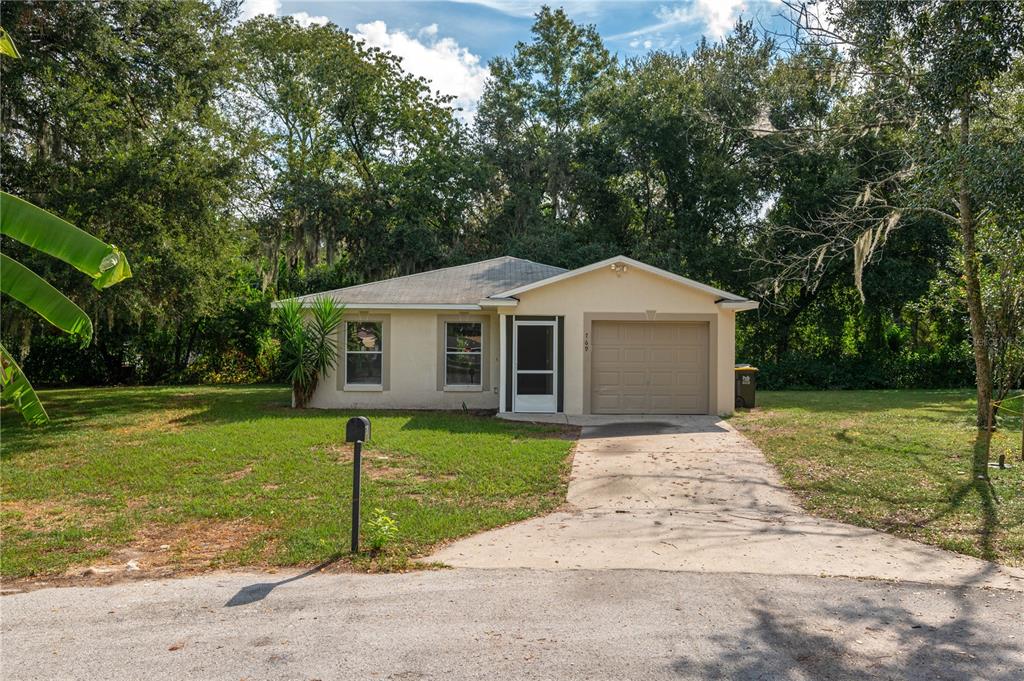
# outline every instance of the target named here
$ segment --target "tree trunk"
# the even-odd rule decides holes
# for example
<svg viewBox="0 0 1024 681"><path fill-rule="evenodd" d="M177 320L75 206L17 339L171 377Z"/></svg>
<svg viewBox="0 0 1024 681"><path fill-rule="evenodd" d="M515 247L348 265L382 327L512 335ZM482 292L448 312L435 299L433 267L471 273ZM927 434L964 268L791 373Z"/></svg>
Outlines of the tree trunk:
<svg viewBox="0 0 1024 681"><path fill-rule="evenodd" d="M960 164L959 217L963 243L964 270L966 287L966 295L976 368L977 405L976 422L979 430L987 429L989 404L992 393L992 376L985 330L986 324L981 298L978 257L975 241L976 228L967 173L967 162L961 157ZM965 100L960 117L960 153L966 155L970 141L970 117L969 102ZM987 459L984 463L987 468Z"/></svg>

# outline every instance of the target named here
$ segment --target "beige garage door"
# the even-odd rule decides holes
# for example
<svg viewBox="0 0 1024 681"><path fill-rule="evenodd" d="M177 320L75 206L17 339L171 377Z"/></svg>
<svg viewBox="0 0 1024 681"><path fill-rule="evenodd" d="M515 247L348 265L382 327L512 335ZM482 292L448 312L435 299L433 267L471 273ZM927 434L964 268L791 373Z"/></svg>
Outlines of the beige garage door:
<svg viewBox="0 0 1024 681"><path fill-rule="evenodd" d="M633 322L594 321L592 325L591 392L591 412L599 414L708 414L709 396L709 324L703 323Z"/></svg>

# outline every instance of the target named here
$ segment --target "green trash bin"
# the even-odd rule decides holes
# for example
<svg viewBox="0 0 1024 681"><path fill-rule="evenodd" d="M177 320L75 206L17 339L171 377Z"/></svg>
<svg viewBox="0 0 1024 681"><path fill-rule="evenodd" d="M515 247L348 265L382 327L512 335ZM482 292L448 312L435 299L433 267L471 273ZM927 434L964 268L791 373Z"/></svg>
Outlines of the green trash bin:
<svg viewBox="0 0 1024 681"><path fill-rule="evenodd" d="M749 409L755 407L756 389L756 384L758 369L748 364L737 364L735 367L735 407Z"/></svg>

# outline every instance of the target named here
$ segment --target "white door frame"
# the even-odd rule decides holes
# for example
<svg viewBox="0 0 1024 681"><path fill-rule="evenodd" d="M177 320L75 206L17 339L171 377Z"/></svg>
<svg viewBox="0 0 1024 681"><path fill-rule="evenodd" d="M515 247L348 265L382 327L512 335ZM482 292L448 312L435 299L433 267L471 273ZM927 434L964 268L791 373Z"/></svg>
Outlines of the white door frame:
<svg viewBox="0 0 1024 681"><path fill-rule="evenodd" d="M513 323L512 346L512 355L513 369L512 374L513 412L520 413L557 413L558 375L558 327L557 320L523 320L515 319ZM520 326L550 326L552 330L552 370L518 370L518 331ZM519 373L528 374L550 374L552 378L552 390L550 395L518 395L518 377Z"/></svg>

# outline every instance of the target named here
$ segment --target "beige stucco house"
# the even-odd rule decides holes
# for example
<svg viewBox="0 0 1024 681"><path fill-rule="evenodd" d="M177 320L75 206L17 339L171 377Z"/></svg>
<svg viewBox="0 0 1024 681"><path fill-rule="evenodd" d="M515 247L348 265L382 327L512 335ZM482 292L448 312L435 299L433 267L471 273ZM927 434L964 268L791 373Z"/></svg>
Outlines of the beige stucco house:
<svg viewBox="0 0 1024 681"><path fill-rule="evenodd" d="M729 414L734 407L735 313L756 308L758 303L620 255L571 271L509 256L305 296L303 303L325 295L348 306L339 335L337 369L322 379L310 405L318 408L494 409L498 412L588 414Z"/></svg>

